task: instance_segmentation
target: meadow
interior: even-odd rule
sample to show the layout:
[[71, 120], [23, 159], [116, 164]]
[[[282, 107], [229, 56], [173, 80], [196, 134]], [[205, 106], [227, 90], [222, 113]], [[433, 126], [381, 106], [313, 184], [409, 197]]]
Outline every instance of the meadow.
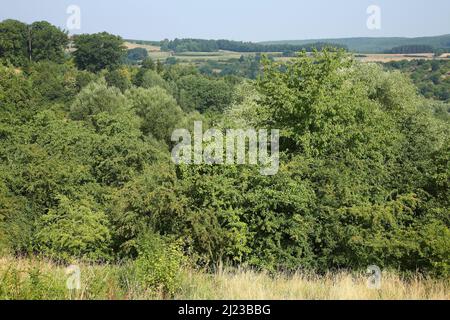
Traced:
[[402, 276], [392, 271], [383, 273], [380, 289], [372, 289], [367, 285], [368, 274], [342, 271], [319, 275], [307, 272], [299, 272], [289, 275], [280, 273], [275, 276], [250, 269], [224, 269], [213, 273], [191, 268], [184, 268], [181, 273], [178, 287], [173, 296], [168, 296], [156, 288], [147, 288], [140, 283], [133, 272], [133, 265], [129, 263], [110, 265], [79, 264], [81, 272], [81, 286], [79, 290], [67, 288], [67, 266], [55, 264], [48, 260], [35, 258], [31, 259], [4, 257], [0, 259], [0, 299], [39, 300], [45, 299], [58, 300], [155, 300], [171, 299], [180, 300], [186, 299], [219, 300], [229, 299], [236, 300], [357, 300], [446, 300], [450, 299], [450, 281], [433, 279], [417, 274]]

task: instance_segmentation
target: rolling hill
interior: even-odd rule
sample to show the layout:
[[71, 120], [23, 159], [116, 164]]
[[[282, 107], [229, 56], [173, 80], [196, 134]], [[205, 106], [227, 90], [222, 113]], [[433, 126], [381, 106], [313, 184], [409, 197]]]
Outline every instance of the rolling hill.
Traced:
[[336, 39], [319, 39], [297, 40], [269, 41], [263, 42], [260, 44], [283, 44], [300, 45], [317, 42], [334, 43], [340, 44], [346, 46], [350, 51], [364, 53], [382, 53], [395, 47], [413, 45], [426, 45], [431, 46], [436, 49], [445, 48], [450, 49], [450, 34], [445, 35], [425, 37], [410, 38], [402, 37], [383, 37], [379, 38], [375, 37], [338, 38]]

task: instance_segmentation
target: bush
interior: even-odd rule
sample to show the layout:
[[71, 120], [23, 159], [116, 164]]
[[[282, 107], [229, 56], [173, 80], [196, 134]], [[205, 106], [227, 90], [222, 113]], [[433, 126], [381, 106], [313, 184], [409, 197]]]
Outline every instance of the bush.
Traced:
[[114, 87], [107, 87], [105, 80], [102, 79], [98, 82], [92, 82], [77, 95], [70, 109], [70, 117], [74, 120], [88, 120], [90, 116], [103, 112], [111, 113], [112, 114], [124, 109], [127, 102], [125, 98], [121, 93], [120, 90]]
[[197, 75], [188, 75], [180, 77], [177, 81], [178, 93], [178, 101], [183, 110], [188, 111], [196, 110], [203, 113], [209, 110], [222, 112], [227, 107], [231, 104], [234, 87], [230, 84], [223, 80], [210, 79], [206, 77]]
[[136, 267], [137, 276], [140, 281], [150, 289], [162, 291], [164, 296], [173, 295], [180, 288], [181, 280], [181, 268], [184, 263], [184, 257], [180, 247], [180, 243], [175, 241], [171, 241], [151, 232], [147, 232], [139, 239], [138, 252], [138, 257], [135, 263]]
[[[15, 197], [6, 185], [1, 179], [5, 179], [5, 176], [0, 175], [0, 250], [0, 254], [11, 252], [12, 253], [20, 253], [28, 251], [28, 246], [32, 231], [32, 223], [30, 218], [29, 209], [26, 208], [26, 200], [22, 197]], [[0, 167], [0, 171], [4, 169]]]
[[69, 64], [59, 64], [48, 61], [42, 61], [32, 65], [30, 72], [30, 79], [33, 83], [33, 87], [40, 93], [45, 100], [45, 102], [56, 101], [70, 101], [77, 94], [77, 74], [78, 72], [75, 67]]
[[166, 81], [155, 71], [151, 70], [147, 70], [142, 76], [142, 80], [140, 86], [147, 89], [159, 86], [160, 87], [170, 92], [170, 87]]
[[61, 196], [59, 206], [55, 209], [50, 209], [48, 213], [40, 218], [40, 221], [36, 235], [36, 244], [39, 251], [45, 255], [63, 261], [70, 261], [71, 258], [76, 258], [88, 261], [102, 261], [110, 259], [109, 249], [111, 238], [106, 215], [102, 212], [92, 208], [91, 204], [85, 200], [75, 202], [71, 201], [66, 197]]
[[12, 123], [29, 120], [36, 111], [37, 106], [36, 106], [39, 96], [31, 81], [26, 76], [23, 72], [9, 66], [9, 67], [0, 66], [0, 118], [2, 122], [6, 122], [9, 118]]
[[124, 92], [131, 87], [132, 84], [130, 79], [131, 77], [127, 69], [116, 69], [118, 70], [113, 70], [106, 73], [105, 77], [106, 81], [109, 86], [115, 87], [121, 90], [121, 92]]
[[181, 109], [177, 104], [176, 100], [163, 89], [159, 87], [154, 87], [150, 89], [134, 88], [126, 92], [126, 96], [129, 100], [135, 113], [142, 119], [141, 131], [146, 135], [150, 134], [157, 139], [161, 141], [165, 141], [169, 143], [173, 131], [181, 120], [183, 114]]
[[142, 61], [148, 57], [148, 52], [145, 48], [141, 48], [139, 47], [137, 48], [130, 49], [127, 51], [127, 55], [126, 62], [132, 64], [136, 64], [141, 61]]

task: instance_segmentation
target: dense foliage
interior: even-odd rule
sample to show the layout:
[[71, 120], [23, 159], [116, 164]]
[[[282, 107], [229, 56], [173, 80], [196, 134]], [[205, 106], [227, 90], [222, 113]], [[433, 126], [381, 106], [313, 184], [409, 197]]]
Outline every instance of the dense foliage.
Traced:
[[68, 44], [68, 38], [67, 34], [56, 27], [45, 21], [35, 22], [30, 25], [14, 20], [5, 20], [0, 23], [0, 55], [1, 59], [16, 66], [25, 66], [27, 62], [48, 60], [56, 62], [62, 62], [65, 56], [64, 51]]
[[320, 42], [301, 45], [279, 44], [262, 44], [247, 42], [224, 40], [213, 40], [191, 39], [176, 39], [172, 40], [165, 40], [160, 43], [162, 51], [187, 52], [212, 52], [220, 50], [225, 50], [239, 52], [281, 52], [288, 51], [292, 52], [305, 50], [310, 52], [314, 50], [321, 50], [328, 47], [340, 48], [345, 49], [346, 47], [342, 45], [330, 43], [324, 43]]
[[431, 53], [435, 52], [435, 50], [432, 46], [428, 45], [406, 45], [402, 46], [398, 46], [386, 51], [386, 53], [395, 54], [407, 54], [426, 53]]
[[76, 36], [74, 39], [74, 43], [76, 50], [73, 54], [75, 63], [79, 69], [86, 70], [93, 72], [97, 72], [103, 69], [112, 69], [120, 65], [126, 53], [126, 50], [123, 44], [123, 40], [118, 36], [111, 35], [105, 32], [100, 33], [89, 35], [85, 34]]
[[[371, 264], [407, 271], [420, 271], [446, 276], [450, 274], [450, 157], [450, 121], [433, 113], [435, 102], [419, 96], [410, 80], [399, 72], [386, 72], [379, 65], [359, 63], [343, 51], [322, 51], [311, 55], [301, 54], [291, 62], [276, 62], [262, 58], [262, 76], [255, 81], [211, 77], [200, 73], [195, 67], [177, 64], [162, 66], [145, 59], [142, 67], [120, 65], [123, 50], [120, 38], [102, 34], [77, 37], [74, 62], [32, 62], [26, 70], [0, 65], [0, 250], [18, 254], [40, 254], [63, 262], [75, 258], [98, 262], [136, 258], [137, 273], [150, 287], [160, 287], [170, 295], [177, 287], [177, 271], [187, 256], [190, 264], [210, 268], [222, 264], [245, 265], [272, 271], [281, 270], [311, 269], [323, 272], [339, 268], [363, 269]], [[178, 128], [193, 129], [193, 120], [203, 120], [205, 127], [232, 128], [273, 128], [281, 130], [281, 166], [277, 175], [261, 176], [257, 166], [175, 165], [170, 158], [172, 129]], [[2, 57], [12, 56], [11, 52], [2, 52]]]
[[[254, 55], [250, 55], [246, 56], [242, 55], [239, 59], [231, 59], [224, 61], [208, 60], [199, 67], [199, 71], [204, 74], [212, 76], [217, 75], [221, 77], [234, 76], [252, 79], [255, 80], [261, 72], [261, 53], [257, 53]], [[220, 72], [216, 71], [220, 70]]]
[[450, 101], [450, 60], [413, 60], [411, 61], [405, 61], [391, 62], [386, 64], [387, 68], [390, 69], [399, 70], [409, 75], [414, 83], [419, 89], [421, 94], [428, 98], [444, 101]]
[[131, 64], [135, 64], [140, 62], [144, 60], [148, 57], [148, 51], [144, 48], [138, 48], [129, 49], [127, 52], [127, 56], [126, 61], [127, 62]]

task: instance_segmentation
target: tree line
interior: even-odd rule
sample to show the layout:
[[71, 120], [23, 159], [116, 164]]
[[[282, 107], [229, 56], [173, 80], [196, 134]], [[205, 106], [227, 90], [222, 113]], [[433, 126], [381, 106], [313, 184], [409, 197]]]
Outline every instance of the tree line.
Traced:
[[184, 52], [213, 52], [221, 50], [240, 52], [287, 52], [306, 51], [311, 52], [315, 50], [322, 50], [325, 48], [333, 48], [346, 49], [346, 46], [332, 43], [322, 43], [320, 42], [302, 45], [280, 44], [261, 44], [248, 42], [225, 40], [214, 40], [192, 39], [176, 39], [172, 40], [165, 40], [160, 42], [161, 50], [165, 51]]
[[385, 52], [385, 53], [392, 54], [406, 54], [427, 53], [433, 53], [435, 52], [435, 48], [429, 45], [405, 45], [401, 46], [398, 46], [386, 51]]
[[8, 60], [15, 65], [22, 66], [28, 62], [35, 61], [49, 60], [53, 61], [60, 62], [64, 59], [64, 50], [67, 46], [69, 41], [67, 34], [56, 27], [45, 21], [35, 22], [29, 25], [15, 20], [5, 20], [0, 23], [0, 56], [4, 59]]
[[385, 53], [392, 54], [407, 54], [428, 53], [434, 53], [436, 57], [442, 54], [450, 51], [450, 48], [446, 47], [447, 48], [436, 47], [429, 45], [421, 45], [413, 44], [411, 45], [405, 45], [393, 47], [393, 48], [385, 51]]

